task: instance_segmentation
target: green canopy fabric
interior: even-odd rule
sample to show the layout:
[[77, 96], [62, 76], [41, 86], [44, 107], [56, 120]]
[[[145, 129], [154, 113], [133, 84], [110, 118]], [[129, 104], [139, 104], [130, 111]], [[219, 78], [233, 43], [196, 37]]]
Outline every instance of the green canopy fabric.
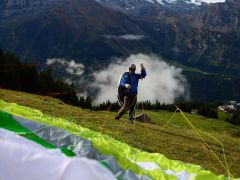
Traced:
[[[83, 138], [88, 141], [92, 143], [93, 148], [102, 155], [106, 155], [113, 158], [122, 170], [125, 170], [125, 172], [130, 171], [134, 174], [136, 174], [139, 179], [146, 179], [150, 178], [155, 179], [182, 179], [199, 180], [197, 179], [211, 180], [215, 179], [218, 180], [229, 179], [221, 175], [218, 176], [211, 172], [206, 170], [203, 170], [200, 166], [192, 164], [188, 164], [183, 162], [169, 159], [165, 156], [161, 154], [157, 153], [149, 153], [132, 147], [127, 144], [118, 141], [106, 135], [91, 130], [75, 124], [70, 122], [66, 119], [60, 118], [55, 118], [45, 115], [39, 111], [31, 108], [22, 106], [12, 103], [7, 103], [0, 99], [0, 110], [11, 115], [11, 118], [9, 116], [3, 113], [0, 114], [0, 121], [7, 121], [11, 122], [11, 123], [4, 127], [4, 128], [17, 131], [16, 127], [21, 125], [22, 131], [30, 131], [32, 125], [24, 123], [22, 119], [32, 122], [39, 123], [43, 125], [48, 126], [59, 128], [64, 130], [76, 136]], [[36, 127], [31, 129], [35, 131], [33, 132], [42, 132], [40, 133], [35, 133], [35, 138], [39, 138], [40, 134], [44, 132], [44, 128], [40, 125], [39, 128]], [[47, 141], [49, 144], [44, 143], [42, 144], [50, 147], [49, 142]], [[14, 122], [8, 119], [13, 119], [16, 121]], [[61, 148], [63, 152], [65, 148]], [[70, 149], [65, 147], [68, 151]], [[76, 153], [71, 150], [74, 154]], [[33, 139], [33, 137], [28, 137]]]

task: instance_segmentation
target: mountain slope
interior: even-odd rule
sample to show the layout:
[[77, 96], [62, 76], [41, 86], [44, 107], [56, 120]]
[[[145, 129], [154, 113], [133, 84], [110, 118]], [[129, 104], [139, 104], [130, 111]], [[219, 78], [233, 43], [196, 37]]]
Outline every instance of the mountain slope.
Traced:
[[[203, 3], [200, 7], [184, 1], [165, 2], [164, 4], [154, 1], [155, 3], [144, 0], [138, 1], [121, 1], [117, 0], [111, 1], [103, 1], [85, 0], [33, 0], [31, 1], [19, 1], [19, 4], [2, 4], [0, 12], [0, 39], [1, 47], [6, 51], [14, 52], [23, 59], [35, 59], [42, 65], [46, 60], [46, 58], [57, 57], [80, 60], [86, 64], [101, 63], [108, 64], [110, 60], [113, 56], [127, 56], [134, 53], [155, 53], [162, 56], [167, 59], [173, 60], [188, 66], [192, 66], [209, 72], [232, 75], [239, 75], [240, 61], [240, 53], [238, 44], [240, 39], [239, 27], [240, 5], [239, 1], [232, 1], [228, 0], [224, 3], [209, 4]], [[130, 10], [129, 7], [135, 7]], [[186, 4], [188, 8], [184, 8]]]
[[146, 24], [146, 30], [150, 36], [154, 37], [155, 40], [162, 43], [158, 44], [161, 46], [159, 50], [164, 57], [168, 59], [173, 59], [186, 65], [194, 66], [206, 71], [218, 73], [238, 74], [240, 56], [239, 45], [237, 45], [240, 40], [240, 25], [239, 21], [240, 15], [240, 2], [236, 1], [227, 1], [226, 3], [212, 4], [209, 5], [205, 4], [191, 11], [181, 11], [177, 8], [162, 8], [164, 7], [146, 8], [143, 12], [136, 15], [139, 18]]
[[151, 44], [150, 40], [142, 41], [128, 41], [123, 39], [109, 38], [106, 35], [118, 36], [128, 34], [140, 35], [144, 34], [137, 22], [120, 13], [104, 7], [93, 1], [81, 0], [66, 0], [64, 5], [60, 3], [52, 8], [48, 8], [33, 15], [19, 14], [13, 16], [9, 19], [0, 21], [0, 33], [4, 35], [0, 39], [3, 49], [15, 52], [22, 57], [28, 57], [35, 58], [41, 61], [45, 61], [49, 57], [66, 57], [89, 60], [90, 59], [106, 59], [115, 56], [127, 54], [134, 52], [141, 51], [150, 52], [152, 49], [144, 44]]
[[174, 7], [181, 11], [182, 10], [187, 10], [196, 9], [199, 7], [198, 6], [211, 3], [223, 3], [226, 1], [224, 0], [190, 0], [192, 1], [186, 0], [110, 0], [112, 1], [104, 0], [94, 0], [108, 7], [113, 8], [117, 10], [128, 12], [135, 11], [143, 7], [147, 7], [147, 6], [152, 8], [156, 7], [160, 7], [163, 6], [168, 8], [172, 8]]

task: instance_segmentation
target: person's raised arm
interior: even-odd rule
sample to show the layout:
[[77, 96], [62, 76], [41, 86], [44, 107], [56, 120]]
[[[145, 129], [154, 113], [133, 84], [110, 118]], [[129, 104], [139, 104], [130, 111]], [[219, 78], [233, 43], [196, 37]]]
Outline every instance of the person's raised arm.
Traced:
[[147, 74], [143, 63], [140, 64], [141, 70], [141, 74], [137, 74], [137, 76], [140, 80], [141, 79], [145, 78]]

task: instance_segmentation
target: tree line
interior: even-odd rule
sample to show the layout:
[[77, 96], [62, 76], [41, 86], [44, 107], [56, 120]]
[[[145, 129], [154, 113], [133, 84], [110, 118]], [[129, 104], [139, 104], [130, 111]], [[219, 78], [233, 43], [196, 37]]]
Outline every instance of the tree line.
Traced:
[[36, 94], [48, 95], [53, 96], [60, 99], [69, 104], [78, 105], [78, 99], [76, 95], [75, 89], [73, 84], [68, 84], [64, 83], [62, 79], [54, 79], [52, 73], [51, 69], [47, 69], [43, 71], [38, 72], [36, 64], [21, 63], [18, 57], [11, 53], [4, 53], [0, 48], [0, 87], [6, 89], [14, 90]]
[[[136, 109], [140, 110], [144, 109], [145, 110], [151, 110], [155, 111], [162, 110], [173, 112], [175, 111], [177, 107], [183, 111], [184, 112], [197, 114], [209, 118], [218, 119], [218, 110], [217, 110], [219, 105], [224, 105], [221, 103], [207, 103], [193, 102], [195, 101], [189, 102], [185, 102], [173, 104], [167, 104], [161, 103], [158, 100], [154, 103], [149, 102], [151, 101], [138, 102], [136, 106]], [[115, 111], [119, 110], [120, 106], [117, 102], [113, 103], [112, 104], [109, 100], [98, 105], [92, 106], [91, 107], [92, 110], [100, 110]], [[240, 113], [239, 111], [235, 111], [228, 114], [225, 120], [227, 122], [236, 125], [240, 125]]]
[[[209, 118], [213, 118], [217, 119], [218, 117], [217, 109], [218, 105], [216, 104], [210, 104], [195, 102], [186, 102], [182, 103], [170, 104], [161, 103], [161, 102], [157, 100], [155, 103], [149, 102], [151, 101], [146, 101], [137, 103], [137, 109], [152, 110], [164, 110], [168, 111], [173, 112], [176, 110], [176, 106], [184, 112], [192, 113], [193, 112], [199, 115], [201, 115]], [[119, 109], [121, 107], [117, 104], [119, 103], [111, 103], [110, 101], [106, 101], [96, 106], [93, 106], [92, 109], [95, 110], [108, 110], [115, 111]]]

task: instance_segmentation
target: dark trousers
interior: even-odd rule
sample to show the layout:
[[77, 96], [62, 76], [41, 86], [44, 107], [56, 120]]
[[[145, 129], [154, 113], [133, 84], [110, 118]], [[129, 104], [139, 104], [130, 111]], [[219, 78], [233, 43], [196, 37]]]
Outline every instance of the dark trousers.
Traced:
[[123, 104], [121, 108], [118, 113], [118, 118], [120, 118], [124, 115], [127, 110], [129, 110], [129, 119], [132, 119], [135, 113], [134, 111], [137, 100], [137, 94], [127, 94], [129, 95], [125, 95], [123, 100]]

